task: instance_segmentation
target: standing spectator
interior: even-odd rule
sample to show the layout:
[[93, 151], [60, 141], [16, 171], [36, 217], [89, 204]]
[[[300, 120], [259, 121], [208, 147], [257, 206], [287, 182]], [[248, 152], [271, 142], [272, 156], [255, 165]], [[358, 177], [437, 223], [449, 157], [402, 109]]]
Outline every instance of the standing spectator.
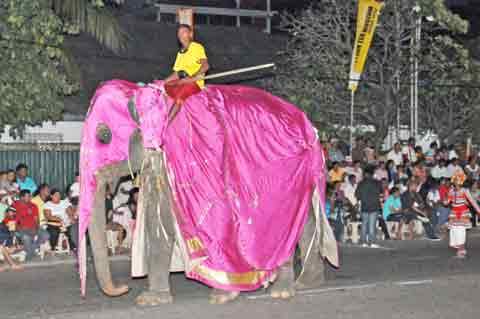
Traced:
[[441, 240], [434, 234], [434, 229], [428, 217], [429, 216], [426, 205], [421, 197], [417, 192], [418, 184], [414, 181], [409, 181], [407, 191], [401, 195], [402, 210], [404, 211], [404, 215], [406, 223], [410, 225], [413, 221], [417, 219], [421, 221], [424, 228], [427, 239], [434, 240]]
[[352, 207], [356, 207], [358, 202], [356, 197], [355, 196], [355, 192], [357, 188], [357, 180], [355, 175], [349, 175], [344, 183], [342, 183], [340, 188], [342, 191], [345, 197], [348, 201], [348, 204]]
[[402, 165], [403, 165], [403, 156], [400, 143], [396, 142], [398, 143], [395, 143], [392, 149], [387, 155], [387, 160], [391, 160], [394, 162], [395, 166]]
[[404, 148], [403, 151], [404, 161], [407, 161], [413, 163], [417, 161], [417, 158], [415, 148], [416, 145], [415, 138], [409, 138], [408, 143]]
[[[50, 236], [50, 245], [53, 252], [55, 250], [58, 242], [59, 235], [62, 230], [67, 230], [71, 223], [69, 215], [71, 215], [71, 203], [67, 200], [62, 200], [60, 191], [56, 189], [52, 189], [50, 193], [50, 200], [44, 206], [45, 217], [46, 217], [48, 221], [48, 225], [47, 229]], [[75, 245], [67, 231], [67, 236], [71, 247]]]
[[14, 202], [13, 207], [15, 210], [16, 234], [23, 244], [26, 254], [26, 258], [27, 260], [31, 259], [34, 255], [35, 250], [39, 248], [41, 244], [42, 244], [48, 240], [48, 235], [44, 232], [40, 231], [39, 227], [38, 208], [31, 201], [32, 198], [29, 190], [24, 189], [20, 193], [19, 200]]
[[373, 168], [369, 166], [364, 170], [364, 179], [359, 184], [356, 191], [356, 197], [360, 203], [360, 207], [362, 222], [362, 232], [361, 234], [362, 246], [366, 247], [369, 245], [373, 248], [378, 248], [379, 246], [375, 244], [376, 240], [376, 230], [378, 217], [381, 212], [381, 198], [383, 193], [383, 189], [380, 181], [373, 179]]
[[469, 158], [469, 162], [468, 164], [465, 168], [465, 173], [466, 171], [467, 176], [470, 180], [474, 182], [479, 180], [480, 172], [480, 168], [478, 164], [477, 165], [477, 161], [476, 157], [472, 156]]
[[35, 193], [37, 189], [37, 186], [35, 182], [32, 178], [28, 176], [28, 167], [26, 164], [22, 163], [16, 166], [16, 175], [17, 177], [16, 182], [18, 185], [20, 190], [29, 190], [31, 194]]
[[386, 168], [388, 176], [388, 181], [391, 186], [392, 186], [398, 183], [397, 167], [395, 164], [393, 160], [388, 160], [386, 164]]

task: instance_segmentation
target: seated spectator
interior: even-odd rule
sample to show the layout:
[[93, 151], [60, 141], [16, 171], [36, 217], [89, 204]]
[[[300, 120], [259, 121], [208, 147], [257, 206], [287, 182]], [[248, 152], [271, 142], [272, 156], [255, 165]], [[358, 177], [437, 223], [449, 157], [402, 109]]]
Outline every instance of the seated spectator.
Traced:
[[377, 167], [374, 172], [374, 178], [379, 181], [386, 180], [388, 180], [388, 171], [385, 166], [385, 163], [382, 161], [380, 161]]
[[[451, 143], [448, 147], [448, 160], [458, 159], [459, 158], [458, 154], [455, 149], [455, 146], [452, 144]], [[450, 175], [449, 177], [451, 177]]]
[[460, 162], [458, 158], [453, 158], [450, 162], [450, 163], [447, 167], [447, 172], [445, 177], [450, 178], [458, 172], [461, 171], [463, 174], [463, 169], [460, 165]]
[[0, 171], [0, 191], [4, 191], [6, 192], [8, 188], [9, 182], [8, 183], [7, 171]]
[[437, 142], [432, 142], [430, 145], [428, 150], [426, 150], [425, 154], [425, 158], [426, 164], [430, 166], [434, 163], [436, 159], [435, 158], [438, 151], [438, 146]]
[[336, 162], [332, 163], [332, 169], [331, 169], [328, 174], [330, 184], [331, 183], [343, 182], [345, 173], [345, 170], [339, 162]]
[[68, 216], [71, 223], [71, 224], [67, 229], [68, 237], [71, 241], [73, 245], [70, 246], [71, 250], [76, 254], [78, 246], [79, 235], [78, 208], [79, 198], [77, 197], [73, 197], [70, 199], [71, 209], [67, 210]]
[[13, 207], [15, 210], [16, 236], [19, 238], [23, 245], [26, 253], [26, 259], [29, 260], [34, 256], [35, 250], [39, 248], [41, 244], [42, 244], [48, 240], [48, 234], [39, 228], [39, 224], [38, 207], [31, 202], [32, 197], [30, 191], [25, 189], [20, 192], [19, 200], [14, 202]]
[[468, 165], [465, 168], [465, 172], [470, 180], [475, 182], [479, 180], [480, 172], [480, 167], [477, 163], [477, 161], [476, 157], [471, 156], [469, 159]]
[[71, 224], [70, 218], [71, 212], [69, 212], [72, 208], [70, 202], [67, 200], [62, 200], [61, 192], [57, 189], [52, 189], [50, 193], [50, 200], [44, 204], [44, 210], [45, 216], [47, 220], [47, 229], [50, 236], [50, 245], [53, 252], [56, 249], [60, 232], [67, 231], [66, 234], [69, 240], [69, 244], [71, 248], [75, 248], [75, 244], [70, 237], [68, 232], [68, 228]]
[[13, 270], [18, 270], [23, 269], [23, 267], [19, 265], [14, 261], [10, 255], [10, 252], [8, 248], [4, 246], [0, 243], [0, 253], [3, 257], [4, 261], [7, 263], [7, 266], [0, 266], [0, 272], [4, 272], [4, 271], [8, 270], [8, 267]]
[[450, 208], [446, 207], [444, 203], [448, 195], [448, 190], [443, 196], [443, 200], [440, 190], [440, 182], [433, 182], [427, 196], [427, 202], [428, 206], [432, 209], [435, 219], [434, 223], [433, 221], [434, 226], [439, 226], [441, 227], [447, 225], [448, 221], [448, 218], [450, 214]]
[[415, 138], [411, 137], [410, 139], [409, 137], [408, 144], [403, 148], [402, 152], [404, 157], [404, 163], [408, 162], [413, 163], [417, 161], [416, 153], [415, 149], [416, 143]]
[[39, 223], [41, 227], [42, 228], [46, 229], [47, 225], [47, 220], [44, 213], [44, 206], [47, 201], [48, 201], [50, 194], [50, 189], [48, 184], [43, 183], [39, 186], [37, 191], [32, 199], [32, 203], [36, 205], [38, 209], [39, 213]]
[[423, 152], [423, 148], [421, 146], [417, 145], [415, 148], [415, 151], [417, 162], [422, 161], [422, 163], [425, 159], [425, 156]]
[[409, 177], [407, 173], [404, 165], [400, 165], [398, 166], [397, 167], [397, 175], [398, 181], [394, 184], [398, 184], [400, 183], [405, 184]]
[[18, 195], [19, 191], [18, 186], [15, 181], [16, 180], [16, 176], [14, 171], [9, 169], [6, 173], [6, 182], [3, 183], [2, 189], [0, 189], [0, 196], [2, 196], [1, 201], [6, 204], [11, 206]]
[[436, 164], [431, 170], [431, 176], [438, 181], [443, 178], [447, 177], [448, 173], [448, 172], [445, 159], [440, 159]]
[[35, 182], [32, 178], [28, 176], [28, 167], [27, 165], [22, 163], [22, 164], [17, 165], [16, 170], [16, 183], [17, 183], [20, 190], [29, 190], [30, 194], [34, 194], [37, 190], [37, 186]]
[[[383, 206], [383, 219], [388, 222], [396, 222], [400, 224], [397, 228], [397, 233], [394, 239], [400, 240], [402, 237], [402, 230], [404, 223], [404, 216], [402, 212], [402, 208], [400, 196], [401, 196], [399, 188], [393, 187], [390, 192], [390, 194], [386, 200]], [[413, 223], [410, 227], [410, 237], [413, 238]]]
[[375, 163], [377, 156], [376, 158], [376, 153], [375, 148], [371, 142], [369, 141], [368, 140], [367, 145], [364, 150], [364, 154], [366, 161], [368, 164], [372, 164]]
[[410, 181], [408, 185], [407, 191], [401, 195], [402, 211], [403, 209], [406, 224], [411, 224], [412, 221], [417, 220], [421, 221], [424, 228], [427, 239], [434, 240], [440, 240], [435, 234], [434, 229], [431, 223], [429, 218], [431, 214], [427, 211], [427, 207], [420, 195], [417, 192], [418, 184], [414, 181]]
[[340, 150], [338, 141], [334, 139], [334, 141], [333, 139], [329, 148], [328, 151], [329, 160], [332, 162], [342, 162], [346, 159], [345, 158], [344, 154]]
[[422, 160], [418, 160], [414, 165], [412, 171], [413, 177], [415, 177], [419, 183], [425, 183], [427, 180], [427, 171]]
[[403, 165], [403, 160], [404, 160], [402, 152], [400, 143], [396, 142], [398, 143], [395, 143], [392, 149], [387, 155], [387, 160], [389, 161], [393, 161], [394, 165], [396, 166]]
[[388, 160], [386, 164], [386, 168], [388, 175], [388, 182], [390, 185], [394, 185], [397, 183], [398, 179], [397, 172], [397, 168], [393, 160]]
[[75, 175], [75, 179], [73, 183], [70, 186], [68, 191], [69, 195], [70, 198], [74, 198], [77, 197], [77, 199], [80, 195], [80, 183], [79, 172], [76, 172]]
[[3, 246], [11, 245], [11, 241], [12, 237], [7, 225], [4, 224], [4, 220], [6, 216], [9, 209], [9, 206], [5, 204], [0, 202], [0, 245]]
[[121, 181], [113, 198], [113, 209], [116, 209], [125, 204], [129, 200], [130, 196], [130, 192], [134, 187], [134, 183], [131, 177], [130, 176], [127, 180], [123, 180]]
[[114, 227], [119, 233], [118, 241], [119, 243], [119, 250], [121, 251], [122, 246], [125, 239], [128, 233], [132, 234], [134, 230], [134, 222], [136, 218], [137, 207], [138, 199], [138, 193], [139, 189], [135, 187], [130, 190], [129, 195], [128, 201], [113, 211], [113, 219]]
[[354, 175], [356, 178], [356, 182], [359, 183], [363, 178], [363, 170], [361, 166], [361, 162], [359, 161], [354, 161], [352, 165], [346, 168], [345, 167], [346, 174], [350, 175]]

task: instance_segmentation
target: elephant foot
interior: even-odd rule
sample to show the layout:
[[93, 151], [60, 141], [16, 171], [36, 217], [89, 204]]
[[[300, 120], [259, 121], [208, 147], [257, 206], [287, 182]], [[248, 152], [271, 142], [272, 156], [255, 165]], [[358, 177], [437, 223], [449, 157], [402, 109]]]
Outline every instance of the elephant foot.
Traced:
[[210, 295], [210, 299], [209, 300], [210, 304], [215, 304], [219, 305], [221, 304], [225, 304], [232, 301], [236, 299], [240, 294], [239, 292], [233, 292], [216, 289], [214, 289]]
[[270, 292], [270, 296], [274, 299], [289, 299], [295, 296], [296, 292], [296, 290], [292, 287], [288, 287], [282, 288], [275, 286], [274, 286]]
[[145, 291], [140, 295], [136, 298], [135, 303], [140, 306], [157, 306], [163, 304], [170, 304], [173, 302], [173, 298], [170, 292], [168, 291], [157, 292], [153, 291]]
[[124, 285], [117, 287], [116, 287], [112, 285], [108, 285], [103, 288], [103, 291], [107, 296], [112, 297], [116, 297], [121, 296], [129, 292], [129, 287], [125, 285]]

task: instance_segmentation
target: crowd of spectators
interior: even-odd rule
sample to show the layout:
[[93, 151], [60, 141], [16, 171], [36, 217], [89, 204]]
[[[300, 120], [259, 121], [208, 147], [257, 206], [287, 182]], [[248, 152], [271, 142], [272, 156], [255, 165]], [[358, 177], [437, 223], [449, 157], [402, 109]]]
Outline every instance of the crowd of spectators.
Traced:
[[[467, 179], [464, 186], [469, 190], [475, 201], [480, 201], [480, 194], [478, 154], [464, 149], [432, 143], [428, 149], [424, 149], [411, 138], [404, 145], [397, 143], [387, 152], [378, 154], [372, 144], [362, 138], [358, 138], [351, 152], [339, 141], [334, 140], [325, 146], [325, 153], [328, 160], [327, 214], [338, 241], [344, 241], [347, 224], [354, 222], [361, 223], [361, 242], [363, 246], [377, 247], [377, 228], [381, 230], [385, 239], [403, 239], [404, 233], [407, 239], [415, 239], [414, 224], [422, 225], [426, 239], [439, 240], [448, 228], [449, 216], [451, 216], [451, 203], [448, 195], [454, 190], [450, 180], [457, 174], [465, 174]], [[472, 222], [476, 226], [476, 218], [472, 217]]]
[[[15, 170], [0, 171], [0, 260], [4, 261], [6, 265], [0, 267], [0, 271], [4, 271], [10, 267], [14, 269], [21, 268], [15, 257], [20, 256], [26, 261], [30, 261], [38, 256], [53, 255], [60, 251], [75, 254], [78, 246], [78, 206], [80, 194], [79, 176], [77, 172], [75, 179], [65, 192], [44, 183], [39, 185], [28, 173], [28, 167], [24, 164], [18, 164]], [[109, 191], [106, 198], [107, 218], [108, 223], [107, 230], [115, 230], [118, 234], [119, 247], [121, 247], [128, 233], [133, 231], [138, 195], [138, 188], [133, 187], [132, 181], [126, 181], [115, 191], [115, 196]]]

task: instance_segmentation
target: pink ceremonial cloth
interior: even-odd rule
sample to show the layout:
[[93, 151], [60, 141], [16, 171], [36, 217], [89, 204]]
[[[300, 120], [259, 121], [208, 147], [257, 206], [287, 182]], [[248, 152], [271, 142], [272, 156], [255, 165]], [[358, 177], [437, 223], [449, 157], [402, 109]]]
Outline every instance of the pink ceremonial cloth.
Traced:
[[[189, 255], [190, 259], [204, 258], [200, 266], [188, 271], [186, 275], [213, 287], [233, 291], [254, 290], [261, 286], [275, 270], [292, 256], [306, 221], [314, 189], [319, 189], [321, 206], [325, 204], [325, 170], [322, 151], [314, 129], [304, 114], [294, 106], [262, 90], [240, 86], [209, 85], [199, 93], [187, 99], [173, 123], [166, 129], [167, 110], [172, 101], [165, 98], [159, 90], [147, 87], [141, 87], [125, 81], [113, 80], [102, 85], [96, 92], [84, 125], [81, 153], [80, 243], [80, 275], [84, 294], [86, 275], [84, 241], [95, 193], [95, 172], [103, 166], [128, 159], [128, 138], [136, 128], [141, 128], [145, 147], [165, 150], [169, 178], [174, 196], [174, 213], [185, 242], [190, 243]], [[112, 128], [112, 143], [105, 145], [95, 139], [96, 126], [102, 122]], [[126, 104], [134, 96], [141, 124], [137, 125], [129, 114]], [[159, 80], [156, 85], [163, 86]]]

